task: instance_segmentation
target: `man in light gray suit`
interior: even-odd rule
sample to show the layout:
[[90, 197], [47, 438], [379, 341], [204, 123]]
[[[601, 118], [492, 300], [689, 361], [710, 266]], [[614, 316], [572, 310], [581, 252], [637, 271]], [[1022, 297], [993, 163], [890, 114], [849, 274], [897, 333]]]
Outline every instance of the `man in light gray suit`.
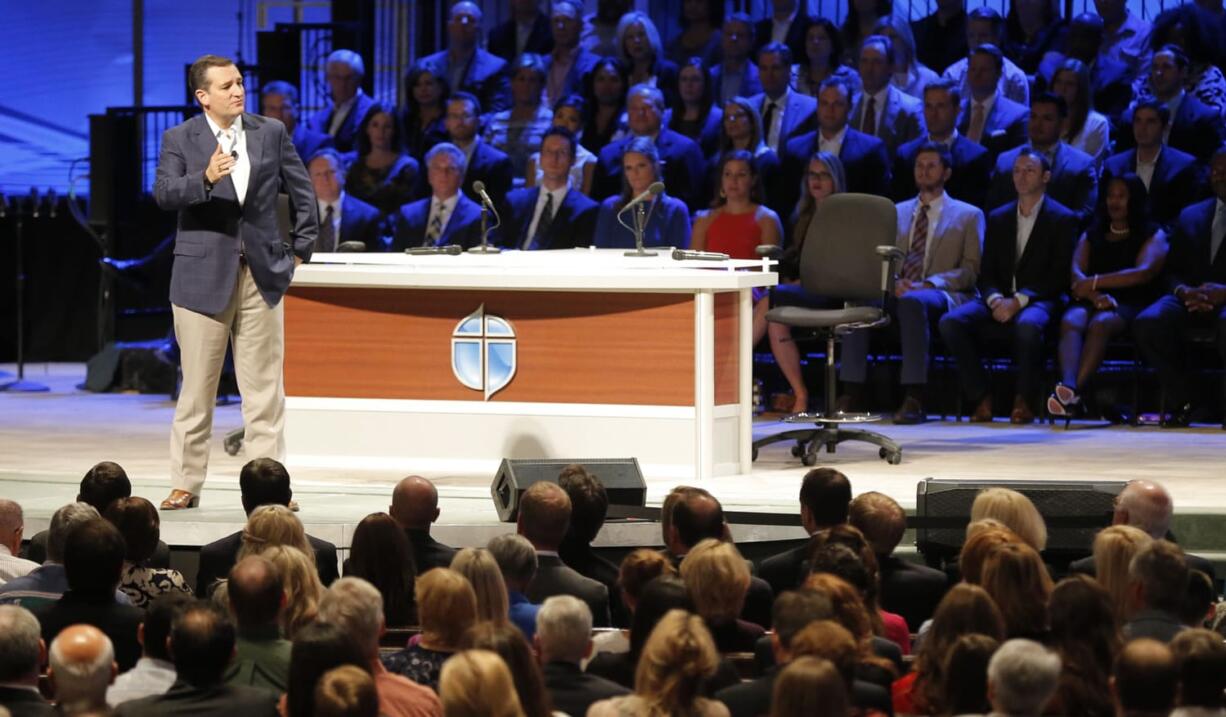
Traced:
[[[898, 230], [896, 245], [907, 253], [895, 283], [896, 302], [892, 314], [899, 327], [902, 349], [901, 382], [905, 390], [905, 399], [894, 415], [894, 422], [902, 424], [920, 423], [927, 419], [922, 404], [927, 375], [931, 331], [945, 313], [975, 297], [985, 226], [984, 212], [974, 206], [950, 197], [943, 189], [951, 174], [952, 160], [946, 146], [929, 141], [916, 154], [914, 176], [919, 195], [897, 204]], [[867, 331], [858, 331], [844, 338], [841, 373], [845, 383], [863, 384], [866, 379]], [[855, 389], [849, 386], [849, 393], [855, 394]]]
[[852, 112], [850, 124], [853, 128], [880, 139], [885, 143], [889, 159], [892, 165], [899, 146], [917, 138], [926, 133], [922, 101], [903, 92], [890, 83], [894, 70], [892, 43], [888, 36], [874, 35], [865, 39], [860, 46], [858, 65], [863, 87]]
[[[228, 344], [232, 343], [245, 427], [244, 445], [247, 457], [284, 459], [283, 299], [298, 263], [309, 259], [318, 233], [317, 207], [310, 179], [282, 122], [243, 112], [245, 97], [242, 75], [230, 59], [206, 54], [191, 65], [188, 81], [204, 112], [163, 133], [154, 194], [160, 208], [179, 213], [170, 291], [176, 337], [181, 347], [182, 383], [171, 434], [171, 494], [161, 505], [163, 511], [196, 507], [205, 479], [217, 386]], [[280, 191], [288, 192], [293, 226], [288, 241], [282, 240], [277, 223], [277, 198]]]

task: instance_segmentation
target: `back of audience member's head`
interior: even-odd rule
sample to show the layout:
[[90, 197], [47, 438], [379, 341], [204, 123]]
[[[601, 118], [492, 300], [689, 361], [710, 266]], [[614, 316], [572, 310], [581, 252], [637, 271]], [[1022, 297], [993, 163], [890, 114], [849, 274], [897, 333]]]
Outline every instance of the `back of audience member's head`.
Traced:
[[394, 488], [389, 513], [398, 524], [407, 529], [427, 530], [437, 518], [439, 514], [437, 489], [432, 482], [422, 476], [410, 475], [400, 480]]
[[20, 549], [21, 537], [24, 531], [24, 513], [20, 504], [8, 499], [0, 498], [0, 545], [10, 549], [14, 554]]
[[989, 554], [984, 564], [981, 585], [992, 597], [1004, 617], [1007, 636], [1023, 636], [1042, 632], [1046, 625], [1046, 607], [1052, 588], [1051, 579], [1039, 554], [1031, 547], [1023, 543], [1009, 543], [1000, 546]]
[[49, 527], [47, 545], [47, 561], [54, 563], [63, 563], [66, 544], [70, 533], [78, 526], [87, 522], [100, 518], [100, 513], [91, 505], [81, 500], [64, 506], [55, 511], [52, 516]]
[[901, 541], [906, 527], [906, 513], [895, 500], [886, 494], [874, 491], [861, 494], [851, 501], [848, 513], [848, 520], [850, 524], [860, 530], [872, 548], [877, 556], [888, 556]]
[[535, 550], [530, 541], [518, 534], [505, 534], [492, 538], [487, 545], [487, 549], [498, 565], [508, 590], [512, 590], [523, 593], [533, 578], [538, 568], [538, 558]]
[[219, 684], [234, 652], [236, 637], [235, 627], [229, 616], [217, 606], [205, 601], [196, 601], [182, 608], [172, 622], [169, 648], [178, 678], [196, 687], [207, 687]]
[[142, 645], [143, 656], [168, 662], [172, 660], [167, 644], [174, 621], [184, 610], [195, 602], [194, 598], [182, 592], [172, 591], [163, 594], [151, 601], [147, 607], [139, 634]]
[[552, 711], [550, 693], [545, 689], [544, 679], [530, 646], [521, 631], [508, 623], [499, 625], [489, 622], [479, 622], [467, 630], [461, 641], [462, 649], [486, 649], [498, 654], [509, 668], [521, 706], [527, 717], [549, 717]]
[[525, 713], [520, 704], [509, 668], [498, 654], [491, 651], [474, 649], [457, 653], [442, 665], [439, 682], [439, 695], [445, 717], [525, 717]]
[[541, 481], [531, 485], [520, 498], [519, 507], [518, 532], [526, 537], [539, 550], [557, 550], [568, 529], [571, 518], [572, 506], [568, 495], [559, 485], [545, 481]]
[[325, 592], [319, 606], [319, 620], [339, 627], [352, 637], [373, 658], [378, 652], [379, 639], [384, 627], [384, 609], [382, 597], [377, 589], [367, 581], [354, 577], [344, 577], [333, 583]]
[[1217, 598], [1217, 594], [1211, 578], [1202, 571], [1189, 569], [1187, 586], [1185, 594], [1178, 613], [1182, 623], [1188, 627], [1197, 628], [1204, 627], [1214, 609]]
[[106, 708], [106, 693], [117, 672], [112, 641], [94, 625], [78, 624], [65, 627], [52, 642], [49, 651], [50, 677], [55, 689], [57, 706], [61, 714], [74, 714], [88, 710]]
[[836, 469], [823, 467], [810, 470], [803, 478], [799, 496], [803, 521], [808, 516], [806, 527], [811, 531], [845, 522], [848, 518], [848, 511], [851, 500], [851, 486], [846, 476]]
[[644, 586], [652, 580], [663, 575], [672, 576], [676, 575], [676, 570], [666, 556], [658, 551], [645, 548], [640, 548], [627, 555], [622, 561], [619, 567], [618, 584], [621, 589], [623, 602], [632, 613], [635, 609]]
[[1181, 607], [1187, 590], [1188, 570], [1183, 550], [1173, 542], [1165, 540], [1155, 540], [1137, 550], [1129, 565], [1129, 574], [1135, 592], [1143, 602], [1145, 607], [1177, 614]]
[[1130, 586], [1129, 567], [1132, 559], [1141, 547], [1151, 542], [1152, 538], [1141, 529], [1126, 525], [1114, 525], [1103, 529], [1096, 535], [1093, 545], [1093, 559], [1095, 567], [1095, 579], [1109, 592], [1117, 618], [1126, 622], [1134, 608]]
[[451, 569], [463, 575], [471, 584], [477, 599], [477, 616], [479, 621], [487, 621], [500, 624], [509, 622], [509, 601], [508, 592], [498, 565], [488, 550], [480, 548], [465, 548], [457, 552], [450, 565]]
[[852, 688], [863, 651], [858, 641], [845, 627], [832, 620], [818, 620], [807, 625], [794, 636], [791, 642], [791, 653], [793, 660], [805, 657], [817, 657], [829, 660], [836, 669], [849, 693]]
[[944, 666], [947, 656], [955, 643], [964, 635], [975, 634], [986, 635], [999, 643], [1004, 640], [1005, 632], [1004, 620], [998, 608], [985, 590], [977, 585], [960, 583], [949, 590], [939, 603], [934, 613], [931, 626], [917, 655], [914, 670], [928, 684], [923, 694], [933, 708], [942, 699], [941, 688], [944, 683]]
[[281, 574], [275, 565], [264, 557], [256, 555], [241, 559], [230, 571], [226, 586], [226, 593], [230, 609], [241, 632], [278, 625], [278, 620], [286, 595]]
[[407, 535], [397, 522], [388, 513], [372, 513], [364, 518], [355, 529], [346, 566], [346, 575], [361, 578], [371, 583], [383, 597], [387, 623], [392, 626], [405, 626], [413, 624], [416, 618], [413, 594], [416, 571], [413, 554]]
[[976, 497], [972, 505], [970, 519], [975, 521], [985, 518], [994, 518], [1000, 521], [1038, 552], [1046, 548], [1047, 532], [1043, 518], [1031, 500], [1023, 494], [1012, 489], [996, 487], [981, 491]]
[[275, 505], [288, 506], [292, 498], [292, 490], [290, 486], [290, 477], [284, 465], [278, 461], [271, 458], [259, 458], [247, 462], [240, 471], [240, 487], [242, 504], [245, 512], [250, 515], [256, 508], [265, 505]]
[[873, 623], [859, 590], [842, 578], [830, 573], [813, 573], [808, 576], [803, 584], [803, 588], [817, 591], [827, 596], [834, 610], [836, 620], [850, 631], [861, 642], [867, 644], [873, 634]]
[[109, 461], [103, 461], [90, 468], [81, 480], [77, 501], [87, 503], [101, 514], [113, 501], [131, 496], [132, 490], [130, 481], [124, 469], [116, 463]]
[[330, 670], [345, 665], [351, 665], [369, 673], [368, 658], [359, 642], [341, 627], [330, 623], [316, 622], [304, 626], [294, 638], [291, 652], [286, 696], [286, 717], [313, 717], [315, 710], [315, 687], [320, 678]]
[[1054, 693], [1057, 686], [1061, 668], [1060, 658], [1039, 643], [1025, 639], [1011, 639], [999, 647], [989, 662], [988, 670], [989, 692], [994, 711], [1017, 717], [1037, 716]]
[[580, 464], [572, 464], [565, 467], [559, 475], [558, 484], [567, 494], [570, 499], [572, 508], [570, 524], [564, 542], [571, 543], [576, 547], [589, 545], [593, 541], [603, 525], [606, 517], [609, 501], [606, 489], [599, 479]]
[[42, 641], [39, 621], [28, 609], [15, 605], [0, 605], [0, 635], [5, 636], [0, 642], [0, 682], [11, 683], [26, 681], [36, 682], [40, 667], [44, 659], [45, 646]]
[[1169, 530], [1173, 509], [1173, 502], [1169, 493], [1161, 484], [1148, 480], [1134, 480], [1128, 482], [1117, 498], [1114, 519], [1115, 523], [1134, 526], [1144, 531], [1155, 539], [1163, 538]]
[[959, 569], [964, 582], [977, 585], [981, 583], [983, 566], [989, 554], [1002, 544], [1022, 542], [1021, 538], [1012, 531], [993, 519], [987, 519], [980, 521], [975, 521], [968, 525], [966, 539], [959, 553]]
[[783, 650], [790, 650], [793, 639], [806, 626], [816, 621], [833, 619], [834, 611], [829, 597], [824, 594], [809, 590], [783, 591], [775, 600], [772, 607], [772, 625], [777, 642]]
[[258, 554], [268, 548], [275, 546], [291, 546], [303, 552], [314, 562], [314, 551], [306, 536], [305, 530], [299, 518], [286, 506], [275, 504], [267, 504], [256, 508], [249, 514], [247, 522], [242, 534], [242, 544], [236, 556], [240, 559], [249, 555]]
[[1058, 583], [1052, 590], [1048, 605], [1049, 645], [1061, 653], [1075, 656], [1080, 665], [1088, 659], [1092, 665], [1105, 673], [1109, 671], [1120, 646], [1119, 620], [1114, 612], [1109, 593], [1092, 578], [1084, 575], [1071, 575]]
[[1112, 691], [1117, 704], [1118, 714], [1129, 714], [1133, 713], [1166, 715], [1174, 707], [1179, 683], [1179, 671], [1176, 659], [1167, 645], [1149, 638], [1139, 638], [1125, 644], [1116, 661], [1111, 679]]
[[537, 614], [535, 640], [542, 662], [555, 661], [578, 663], [588, 656], [591, 646], [592, 614], [586, 603], [571, 595], [556, 595], [546, 598]]
[[674, 609], [689, 611], [693, 610], [693, 604], [684, 582], [680, 578], [673, 576], [662, 576], [649, 582], [642, 590], [637, 608], [631, 621], [629, 654], [633, 662], [637, 661], [643, 647], [656, 625], [665, 614]]
[[[823, 542], [819, 538], [828, 531], [816, 533], [812, 542], [817, 546], [810, 555], [810, 570], [814, 573], [825, 573], [837, 576], [853, 586], [859, 592], [875, 632], [880, 632], [882, 628], [877, 597], [878, 591], [878, 580], [875, 557], [865, 541], [861, 543], [863, 550], [859, 552], [845, 542]], [[845, 526], [849, 530], [856, 530], [850, 526]]]
[[997, 639], [983, 634], [971, 633], [961, 636], [953, 642], [943, 662], [938, 704], [942, 714], [954, 715], [967, 714], [988, 714], [991, 710], [987, 689], [988, 666], [991, 658], [1001, 643]]
[[93, 596], [108, 595], [116, 589], [121, 579], [126, 548], [123, 537], [115, 526], [103, 519], [97, 518], [78, 525], [69, 533], [64, 549], [64, 565], [69, 589], [76, 593]]
[[424, 573], [416, 582], [416, 599], [423, 636], [444, 651], [457, 649], [463, 633], [477, 621], [477, 599], [471, 584], [459, 573], [448, 568], [435, 568]]
[[149, 559], [156, 550], [160, 535], [160, 518], [158, 512], [151, 502], [144, 498], [135, 496], [119, 499], [111, 503], [104, 512], [104, 518], [117, 527], [124, 539], [126, 547], [125, 561], [138, 564]]
[[658, 622], [644, 646], [635, 673], [635, 693], [647, 703], [649, 714], [691, 714], [694, 710], [694, 703], [701, 693], [704, 682], [717, 670], [719, 656], [710, 632], [700, 617], [681, 610], [671, 610]]
[[694, 548], [700, 541], [707, 539], [723, 539], [726, 529], [722, 505], [706, 489], [693, 489], [682, 495], [672, 508], [672, 526], [677, 539], [682, 546], [688, 549]]
[[661, 505], [660, 521], [662, 538], [666, 547], [669, 543], [674, 509], [677, 503], [685, 497], [695, 492], [702, 493], [705, 489], [683, 485], [677, 485], [665, 497]]
[[793, 661], [781, 670], [773, 685], [770, 717], [791, 717], [797, 715], [821, 715], [831, 717], [844, 717], [849, 714], [850, 694], [836, 668], [827, 660], [818, 657], [806, 656]]
[[687, 587], [697, 612], [710, 623], [724, 623], [734, 621], [742, 611], [751, 580], [751, 576], [747, 564], [735, 546], [709, 537], [694, 546], [681, 563], [680, 574]]
[[265, 550], [259, 554], [274, 564], [280, 574], [285, 595], [285, 608], [281, 616], [282, 629], [287, 639], [293, 639], [298, 629], [313, 621], [317, 615], [319, 602], [324, 590], [313, 561], [305, 553], [291, 546], [275, 546]]
[[1169, 648], [1175, 660], [1179, 674], [1178, 705], [1182, 707], [1199, 707], [1208, 710], [1219, 710], [1226, 705], [1226, 643], [1219, 634], [1207, 629], [1195, 628], [1182, 631], [1171, 640]]
[[330, 670], [320, 677], [314, 691], [314, 717], [379, 717], [379, 698], [373, 678], [368, 672], [351, 665], [343, 665]]

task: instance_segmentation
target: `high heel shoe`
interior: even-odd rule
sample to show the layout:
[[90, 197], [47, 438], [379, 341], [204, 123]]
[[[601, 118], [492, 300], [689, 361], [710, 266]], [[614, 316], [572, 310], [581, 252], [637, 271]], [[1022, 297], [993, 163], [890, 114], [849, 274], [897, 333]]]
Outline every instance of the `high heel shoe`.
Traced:
[[1055, 417], [1061, 417], [1065, 419], [1066, 431], [1074, 417], [1078, 417], [1082, 414], [1084, 407], [1080, 396], [1071, 388], [1061, 383], [1057, 383], [1053, 392], [1047, 400], [1046, 407], [1049, 414]]

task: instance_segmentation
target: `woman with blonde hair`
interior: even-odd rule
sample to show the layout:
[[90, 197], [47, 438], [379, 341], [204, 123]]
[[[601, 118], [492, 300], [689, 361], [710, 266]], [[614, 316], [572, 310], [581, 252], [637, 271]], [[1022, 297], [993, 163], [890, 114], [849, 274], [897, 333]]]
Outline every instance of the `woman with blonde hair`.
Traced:
[[1116, 617], [1122, 624], [1128, 620], [1134, 608], [1129, 587], [1129, 565], [1132, 559], [1141, 548], [1152, 542], [1152, 537], [1138, 528], [1125, 525], [1114, 525], [1103, 529], [1096, 535], [1093, 545], [1093, 557], [1095, 572], [1095, 580], [1108, 591]]
[[236, 557], [236, 563], [251, 555], [259, 554], [269, 547], [286, 545], [296, 548], [307, 556], [313, 567], [315, 563], [315, 554], [307, 538], [303, 525], [297, 516], [287, 506], [272, 504], [261, 506], [252, 511], [242, 534], [242, 542]]
[[988, 555], [984, 563], [981, 585], [995, 601], [1004, 618], [1007, 638], [1027, 638], [1043, 642], [1047, 634], [1047, 606], [1053, 586], [1049, 573], [1037, 551], [1023, 543], [1008, 543], [999, 546]]
[[807, 656], [792, 660], [779, 674], [774, 683], [770, 717], [797, 717], [801, 716], [846, 717], [849, 713], [849, 697], [843, 679], [830, 661], [819, 657]]
[[718, 666], [718, 654], [713, 640], [701, 618], [681, 610], [671, 610], [657, 624], [643, 649], [635, 674], [635, 689], [633, 694], [597, 702], [588, 710], [588, 717], [620, 717], [624, 715], [638, 715], [646, 717], [722, 717], [730, 714], [726, 706], [719, 702], [700, 697], [706, 679], [714, 675]]
[[740, 619], [751, 578], [746, 562], [734, 545], [708, 537], [695, 545], [681, 563], [680, 574], [698, 614], [702, 617], [711, 633], [720, 652], [752, 651], [756, 642], [764, 633], [763, 627]]
[[315, 620], [324, 590], [311, 555], [291, 545], [273, 545], [258, 554], [275, 565], [282, 578], [285, 595], [285, 606], [281, 618], [282, 631], [286, 639], [292, 640], [298, 631]]
[[403, 676], [437, 691], [439, 687], [440, 670], [444, 662], [458, 650], [464, 633], [477, 621], [477, 598], [472, 586], [464, 576], [450, 568], [435, 568], [418, 577], [415, 587], [415, 598], [422, 631], [411, 639], [405, 649], [382, 658], [383, 665], [389, 671]]
[[509, 669], [520, 706], [527, 717], [550, 717], [552, 710], [550, 692], [546, 689], [543, 675], [532, 648], [520, 630], [507, 621], [500, 625], [482, 620], [469, 629], [462, 638], [461, 645], [464, 649], [482, 649], [492, 651], [500, 656]]
[[1042, 551], [1046, 548], [1047, 532], [1043, 518], [1031, 500], [1021, 493], [1007, 488], [996, 487], [983, 490], [976, 496], [971, 509], [970, 521], [976, 521], [986, 518], [995, 518], [1015, 533], [1026, 543], [1037, 551]]
[[451, 569], [466, 577], [473, 588], [477, 601], [477, 619], [500, 625], [509, 624], [509, 598], [506, 586], [498, 565], [489, 550], [482, 548], [464, 548], [457, 553], [451, 563]]
[[492, 651], [475, 649], [457, 653], [443, 664], [439, 680], [439, 695], [445, 717], [524, 717], [510, 672], [502, 658]]

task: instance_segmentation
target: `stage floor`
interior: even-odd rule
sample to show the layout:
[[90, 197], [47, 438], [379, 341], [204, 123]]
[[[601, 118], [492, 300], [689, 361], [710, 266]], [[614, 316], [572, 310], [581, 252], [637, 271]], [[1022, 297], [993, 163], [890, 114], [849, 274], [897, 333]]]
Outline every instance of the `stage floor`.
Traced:
[[[888, 493], [910, 510], [915, 504], [917, 483], [924, 478], [1014, 480], [1124, 480], [1150, 477], [1166, 483], [1176, 502], [1177, 530], [1185, 546], [1202, 551], [1226, 552], [1226, 432], [1216, 425], [1177, 431], [1074, 423], [1071, 430], [1043, 425], [1016, 427], [1002, 421], [987, 425], [935, 421], [919, 426], [879, 426], [904, 447], [903, 463], [893, 467], [878, 458], [876, 446], [844, 443], [834, 455], [823, 454], [818, 464], [836, 467], [849, 476], [855, 493], [873, 490]], [[137, 493], [157, 502], [168, 492], [167, 453], [173, 402], [163, 395], [95, 394], [76, 389], [86, 373], [83, 364], [37, 364], [27, 367], [26, 378], [48, 384], [50, 392], [27, 394], [0, 393], [0, 496], [20, 501], [26, 511], [27, 536], [45, 527], [53, 510], [74, 498], [81, 475], [99, 460], [114, 460], [125, 467]], [[433, 534], [452, 545], [477, 545], [513, 527], [499, 523], [488, 490], [494, 471], [466, 475], [423, 472], [408, 464], [396, 471], [333, 471], [292, 465], [294, 492], [302, 507], [300, 516], [311, 533], [347, 547], [352, 528], [367, 514], [387, 509], [392, 485], [403, 475], [420, 472], [438, 485], [442, 514]], [[244, 521], [236, 482], [245, 457], [226, 455], [219, 438], [213, 442], [208, 486], [199, 510], [163, 514], [162, 538], [174, 546], [194, 547], [239, 529]], [[731, 510], [796, 514], [799, 482], [806, 470], [783, 443], [764, 449], [751, 474], [719, 478], [705, 485]], [[609, 523], [597, 543], [606, 546], [642, 545], [658, 541], [659, 529], [652, 523]], [[800, 528], [744, 525], [733, 527], [737, 542], [770, 541], [801, 537]], [[242, 423], [237, 404], [217, 407], [214, 433], [219, 437]], [[648, 505], [658, 505], [677, 480], [648, 477]], [[755, 438], [781, 429], [775, 420], [755, 420]], [[0, 365], [0, 383], [8, 379], [14, 367]]]

